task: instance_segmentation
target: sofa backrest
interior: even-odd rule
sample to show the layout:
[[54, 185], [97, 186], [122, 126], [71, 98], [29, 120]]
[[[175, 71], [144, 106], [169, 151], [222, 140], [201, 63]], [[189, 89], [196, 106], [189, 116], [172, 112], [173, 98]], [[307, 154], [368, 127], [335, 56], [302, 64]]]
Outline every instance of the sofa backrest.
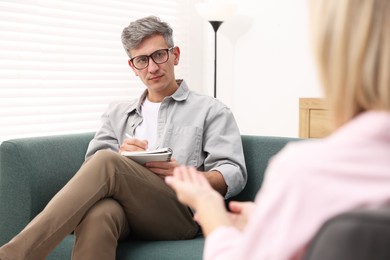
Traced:
[[[0, 165], [0, 173], [11, 172], [12, 176], [5, 174], [0, 175], [0, 207], [2, 200], [15, 199], [15, 194], [23, 203], [23, 200], [34, 200], [34, 198], [27, 197], [27, 194], [36, 194], [39, 200], [31, 204], [37, 207], [30, 210], [33, 214], [38, 213], [62, 186], [69, 180], [82, 164], [89, 141], [93, 138], [94, 133], [52, 136], [16, 139], [3, 142], [0, 147], [1, 164]], [[269, 159], [283, 148], [288, 142], [300, 140], [296, 138], [242, 135], [242, 140], [246, 165], [248, 173], [248, 180], [245, 189], [238, 195], [232, 198], [235, 200], [254, 200], [256, 194], [261, 186]], [[24, 189], [33, 187], [34, 191], [29, 192], [25, 192]], [[32, 182], [28, 185], [23, 185], [23, 181]], [[17, 184], [12, 183], [19, 180], [22, 182]], [[24, 175], [20, 177], [14, 175]], [[8, 210], [3, 207], [2, 210]]]
[[229, 199], [229, 200], [246, 201], [253, 201], [256, 195], [262, 184], [264, 176], [265, 171], [267, 167], [269, 159], [274, 155], [280, 151], [288, 142], [301, 140], [298, 138], [278, 137], [264, 136], [258, 136], [242, 135], [242, 141], [246, 165], [248, 174], [248, 180], [246, 185], [243, 191], [239, 194]]

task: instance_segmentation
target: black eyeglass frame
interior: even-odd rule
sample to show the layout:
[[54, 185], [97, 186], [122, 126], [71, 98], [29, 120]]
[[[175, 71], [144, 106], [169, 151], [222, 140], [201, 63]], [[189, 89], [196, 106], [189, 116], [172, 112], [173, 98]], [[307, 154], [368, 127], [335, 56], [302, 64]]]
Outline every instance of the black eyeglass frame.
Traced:
[[[155, 51], [149, 55], [141, 55], [134, 57], [129, 60], [132, 64], [137, 70], [142, 70], [148, 67], [149, 65], [149, 60], [152, 59], [154, 63], [158, 64], [162, 64], [167, 62], [169, 58], [169, 52], [175, 48], [175, 46], [172, 47], [164, 49], [160, 49]], [[161, 52], [159, 51], [166, 51], [167, 55], [167, 57], [165, 61], [161, 62], [156, 62], [152, 55], [154, 55], [158, 52]], [[138, 68], [134, 63], [133, 60], [140, 57], [144, 57], [147, 58], [147, 62], [146, 66], [142, 68]]]

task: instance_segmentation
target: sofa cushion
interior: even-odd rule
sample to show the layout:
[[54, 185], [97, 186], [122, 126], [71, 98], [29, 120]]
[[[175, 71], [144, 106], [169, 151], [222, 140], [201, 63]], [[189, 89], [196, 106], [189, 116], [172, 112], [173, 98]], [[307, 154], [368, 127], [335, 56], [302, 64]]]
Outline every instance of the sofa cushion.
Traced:
[[[119, 242], [117, 252], [116, 260], [135, 259], [162, 260], [180, 260], [184, 259], [189, 260], [201, 260], [204, 246], [204, 238], [201, 236], [191, 240], [163, 241], [131, 241], [127, 240]], [[48, 257], [47, 260], [71, 259], [71, 249], [74, 243], [74, 235], [69, 235], [64, 239]]]
[[201, 260], [203, 251], [204, 243], [204, 238], [201, 236], [197, 237], [197, 238], [189, 240], [161, 241], [124, 241], [120, 242], [117, 251], [117, 255], [116, 259], [120, 260], [123, 259], [137, 259], [160, 260], [179, 260], [183, 259], [188, 260]]

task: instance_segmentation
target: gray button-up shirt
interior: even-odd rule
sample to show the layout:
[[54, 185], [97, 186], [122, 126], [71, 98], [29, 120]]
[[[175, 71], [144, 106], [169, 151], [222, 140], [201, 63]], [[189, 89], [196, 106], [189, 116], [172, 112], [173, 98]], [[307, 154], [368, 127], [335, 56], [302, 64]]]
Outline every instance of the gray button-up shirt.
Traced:
[[[228, 188], [225, 198], [238, 194], [245, 186], [247, 179], [247, 175], [240, 133], [232, 112], [228, 107], [216, 99], [190, 91], [185, 82], [181, 81], [180, 86], [174, 94], [163, 99], [158, 114], [156, 146], [150, 149], [168, 147], [173, 150], [173, 156], [179, 164], [192, 166], [201, 171], [219, 171], [223, 176]], [[102, 126], [96, 133], [94, 138], [90, 143], [86, 154], [86, 158], [92, 155], [98, 150], [107, 149], [118, 151], [125, 138], [126, 133], [133, 135], [136, 127], [142, 122], [141, 105], [146, 96], [146, 90], [140, 98], [129, 101], [111, 103], [102, 117]]]

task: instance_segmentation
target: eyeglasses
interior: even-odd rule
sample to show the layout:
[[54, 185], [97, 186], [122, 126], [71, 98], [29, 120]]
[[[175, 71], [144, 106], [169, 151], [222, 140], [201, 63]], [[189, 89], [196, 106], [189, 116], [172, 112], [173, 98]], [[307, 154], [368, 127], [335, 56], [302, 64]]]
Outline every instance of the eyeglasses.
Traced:
[[169, 51], [170, 51], [175, 47], [171, 47], [171, 48], [164, 49], [160, 49], [154, 52], [150, 55], [142, 55], [134, 57], [130, 60], [130, 61], [136, 69], [141, 70], [146, 68], [149, 64], [149, 59], [151, 58], [155, 64], [162, 64], [168, 61], [169, 55]]

